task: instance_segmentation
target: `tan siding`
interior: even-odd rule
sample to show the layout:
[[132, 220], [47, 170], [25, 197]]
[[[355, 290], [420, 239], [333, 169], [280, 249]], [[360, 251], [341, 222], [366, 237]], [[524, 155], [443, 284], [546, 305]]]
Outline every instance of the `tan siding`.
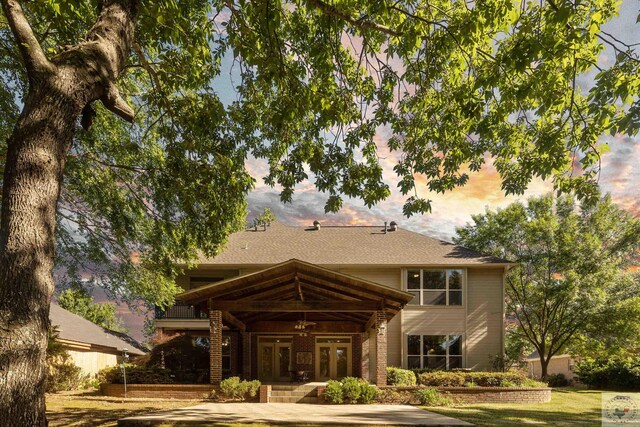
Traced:
[[[345, 268], [338, 271], [345, 274], [360, 278], [397, 289], [401, 289], [401, 269], [397, 268], [386, 269], [382, 268], [377, 269], [373, 268], [369, 269], [363, 269]], [[399, 313], [389, 322], [387, 329], [387, 362], [388, 366], [402, 366], [401, 348], [402, 344], [402, 325]], [[371, 372], [375, 372], [375, 368], [371, 368]], [[373, 355], [371, 360], [375, 360], [375, 355]]]
[[389, 322], [387, 329], [387, 366], [395, 366], [399, 367], [402, 366], [402, 358], [401, 354], [402, 344], [402, 332], [401, 317], [399, 313]]
[[198, 270], [194, 270], [188, 271], [183, 275], [179, 275], [176, 279], [176, 284], [186, 290], [190, 290], [190, 277], [214, 277], [224, 279], [235, 277], [239, 275], [239, 270], [221, 269], [202, 269]]
[[456, 334], [463, 333], [465, 329], [464, 314], [464, 308], [441, 307], [435, 308], [417, 308], [405, 307], [403, 314], [403, 321], [404, 331], [406, 334], [415, 333], [433, 335]]
[[378, 269], [374, 268], [366, 269], [340, 269], [339, 272], [345, 274], [360, 278], [387, 286], [397, 289], [401, 289], [401, 270], [397, 268], [386, 269], [382, 268]]
[[99, 370], [107, 367], [116, 365], [118, 363], [116, 355], [112, 354], [104, 353], [93, 351], [68, 350], [71, 359], [74, 364], [81, 368], [83, 374], [91, 377], [95, 377]]
[[503, 269], [468, 269], [467, 274], [467, 330], [465, 338], [466, 360], [466, 367], [476, 370], [487, 370], [491, 368], [489, 357], [498, 354], [502, 353], [503, 316], [502, 312], [503, 284]]

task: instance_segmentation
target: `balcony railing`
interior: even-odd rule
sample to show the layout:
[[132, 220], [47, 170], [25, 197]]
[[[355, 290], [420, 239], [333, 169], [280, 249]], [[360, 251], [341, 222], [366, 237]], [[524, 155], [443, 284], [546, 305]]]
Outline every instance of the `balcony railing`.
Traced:
[[160, 307], [155, 307], [155, 320], [162, 319], [208, 319], [208, 315], [207, 311], [199, 309], [182, 301], [176, 300], [175, 305], [163, 311]]

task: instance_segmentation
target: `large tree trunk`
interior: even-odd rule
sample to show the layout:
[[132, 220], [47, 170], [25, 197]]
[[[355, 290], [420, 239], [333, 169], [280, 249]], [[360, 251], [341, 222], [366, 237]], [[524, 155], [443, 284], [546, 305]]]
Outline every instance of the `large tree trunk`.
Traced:
[[4, 381], [0, 386], [0, 425], [38, 426], [44, 424], [44, 387], [49, 305], [54, 286], [52, 275], [54, 256], [56, 209], [65, 157], [71, 142], [76, 119], [79, 111], [64, 94], [46, 87], [32, 89], [26, 101], [23, 112], [9, 141], [4, 179], [0, 241], [0, 363]]
[[[54, 287], [52, 272], [54, 264], [56, 209], [62, 183], [65, 160], [72, 142], [78, 116], [92, 101], [100, 99], [111, 110], [124, 117], [132, 118], [130, 109], [119, 97], [114, 85], [116, 79], [124, 67], [133, 37], [133, 27], [138, 1], [101, 1], [103, 8], [99, 19], [83, 42], [53, 58], [48, 65], [35, 73], [26, 59], [30, 85], [22, 113], [9, 140], [4, 175], [0, 223], [0, 426], [46, 426], [44, 391], [49, 306]], [[5, 13], [13, 11], [7, 6]]]

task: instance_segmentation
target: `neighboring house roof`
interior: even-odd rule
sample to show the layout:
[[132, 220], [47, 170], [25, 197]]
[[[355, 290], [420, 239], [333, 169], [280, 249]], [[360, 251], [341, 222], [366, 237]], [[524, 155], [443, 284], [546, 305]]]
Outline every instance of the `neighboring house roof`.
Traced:
[[318, 265], [348, 265], [407, 266], [449, 265], [455, 266], [492, 265], [506, 266], [514, 264], [506, 260], [482, 254], [472, 250], [398, 227], [395, 231], [385, 231], [383, 226], [321, 226], [318, 231], [313, 227], [293, 227], [275, 221], [266, 227], [260, 226], [232, 234], [225, 249], [215, 258], [201, 258], [200, 262], [204, 265], [267, 265], [278, 264], [294, 258]]
[[60, 340], [89, 344], [102, 347], [110, 347], [114, 351], [121, 352], [126, 348], [129, 354], [136, 355], [141, 355], [145, 354], [144, 347], [134, 339], [123, 333], [111, 331], [101, 327], [71, 312], [66, 310], [52, 302], [50, 309], [50, 320], [52, 325], [58, 326]]

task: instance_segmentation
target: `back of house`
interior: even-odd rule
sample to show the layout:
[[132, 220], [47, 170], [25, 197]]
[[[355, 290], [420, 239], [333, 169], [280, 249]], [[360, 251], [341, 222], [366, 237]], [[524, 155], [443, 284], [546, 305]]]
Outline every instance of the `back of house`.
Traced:
[[504, 272], [512, 265], [504, 260], [478, 253], [456, 245], [403, 229], [395, 223], [382, 226], [323, 226], [318, 223], [308, 227], [292, 227], [275, 221], [232, 234], [224, 251], [212, 259], [202, 258], [198, 267], [179, 277], [177, 282], [184, 290], [172, 308], [156, 311], [156, 327], [161, 334], [183, 333], [191, 335], [195, 343], [210, 348], [210, 382], [215, 384], [225, 377], [236, 375], [265, 382], [287, 381], [293, 378], [320, 381], [358, 376], [379, 384], [386, 382], [386, 366], [394, 366], [415, 369], [456, 369], [489, 370], [491, 357], [503, 353]]

